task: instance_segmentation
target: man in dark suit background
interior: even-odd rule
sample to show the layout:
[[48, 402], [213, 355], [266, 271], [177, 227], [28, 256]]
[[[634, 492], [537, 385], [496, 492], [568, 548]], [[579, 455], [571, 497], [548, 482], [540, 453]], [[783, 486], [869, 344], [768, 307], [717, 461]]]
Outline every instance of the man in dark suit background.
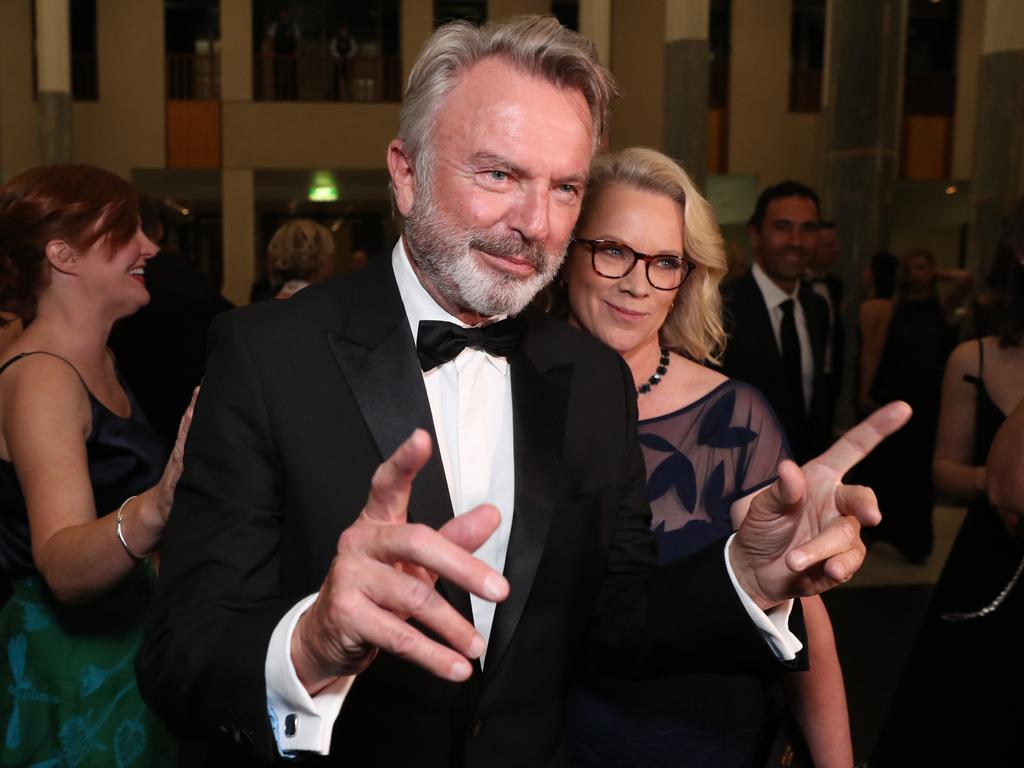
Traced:
[[[446, 25], [433, 34], [411, 74], [398, 133], [386, 151], [396, 208], [405, 218], [403, 237], [387, 260], [309, 288], [287, 302], [265, 302], [215, 322], [209, 364], [187, 445], [183, 474], [163, 545], [160, 584], [137, 667], [141, 691], [156, 711], [185, 732], [217, 732], [266, 761], [291, 753], [320, 753], [337, 765], [566, 765], [561, 729], [564, 696], [572, 678], [592, 664], [631, 676], [678, 668], [765, 670], [798, 663], [799, 641], [785, 629], [787, 597], [819, 591], [850, 577], [863, 559], [858, 520], [873, 524], [879, 513], [869, 490], [838, 485], [843, 469], [863, 455], [854, 440], [839, 443], [825, 462], [780, 467], [781, 481], [754, 500], [742, 529], [730, 540], [664, 569], [655, 569], [636, 430], [635, 384], [621, 359], [587, 335], [537, 312], [515, 317], [558, 268], [578, 212], [592, 151], [603, 144], [613, 83], [588, 42], [546, 17], [523, 17], [495, 26]], [[881, 410], [853, 436], [868, 446], [906, 420], [906, 407]]]
[[[212, 284], [209, 277], [189, 262], [183, 255], [162, 249], [145, 264], [144, 278], [150, 297], [149, 303], [133, 315], [118, 321], [111, 334], [110, 344], [117, 360], [118, 367], [150, 423], [163, 440], [169, 453], [174, 444], [182, 414], [190, 402], [193, 390], [200, 382], [205, 366], [209, 328], [215, 316], [234, 307]], [[148, 238], [159, 246], [163, 239], [164, 228], [157, 203], [147, 196], [139, 195], [140, 225]]]
[[828, 388], [831, 412], [830, 423], [834, 424], [837, 405], [843, 383], [845, 346], [845, 329], [843, 319], [844, 288], [842, 279], [832, 271], [841, 255], [840, 243], [836, 223], [829, 220], [820, 220], [817, 245], [812, 254], [810, 263], [804, 274], [804, 279], [828, 304], [829, 321], [824, 366], [825, 381]]
[[723, 287], [726, 328], [729, 336], [722, 367], [725, 374], [756, 386], [771, 403], [786, 434], [795, 460], [802, 463], [824, 450], [830, 442], [832, 410], [824, 376], [824, 362], [828, 324], [827, 302], [800, 281], [817, 245], [819, 221], [819, 201], [813, 190], [797, 181], [786, 181], [764, 189], [747, 226], [755, 261], [750, 272]]

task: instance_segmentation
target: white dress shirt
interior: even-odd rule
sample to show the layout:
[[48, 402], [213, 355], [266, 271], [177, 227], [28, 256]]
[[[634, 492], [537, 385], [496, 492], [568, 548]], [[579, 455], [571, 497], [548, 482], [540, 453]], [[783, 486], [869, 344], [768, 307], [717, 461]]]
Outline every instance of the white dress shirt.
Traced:
[[[503, 571], [511, 527], [514, 497], [513, 424], [511, 381], [508, 361], [468, 347], [458, 357], [423, 374], [440, 454], [455, 515], [461, 514], [485, 502], [493, 504], [501, 511], [501, 524], [475, 555], [499, 572]], [[315, 593], [301, 600], [282, 618], [271, 636], [265, 668], [269, 717], [281, 753], [304, 751], [329, 754], [332, 728], [355, 676], [341, 678], [313, 697], [301, 685], [290, 659], [291, 637], [298, 620], [316, 598]], [[398, 287], [414, 339], [421, 320], [444, 320], [466, 326], [439, 306], [420, 283], [399, 240], [391, 256]], [[728, 572], [744, 606], [777, 656], [791, 661], [802, 648], [800, 641], [787, 629], [792, 600], [765, 614], [739, 587], [729, 562], [728, 545], [724, 553]], [[470, 595], [474, 624], [486, 641], [489, 637], [496, 604]]]
[[813, 352], [806, 319], [799, 297], [800, 283], [798, 279], [792, 292], [787, 294], [772, 281], [756, 261], [752, 268], [752, 274], [767, 307], [777, 347], [781, 355], [782, 351], [781, 332], [781, 325], [783, 314], [781, 304], [788, 299], [792, 299], [794, 303], [794, 319], [800, 346], [802, 382], [805, 415], [809, 411], [813, 394], [814, 376]]

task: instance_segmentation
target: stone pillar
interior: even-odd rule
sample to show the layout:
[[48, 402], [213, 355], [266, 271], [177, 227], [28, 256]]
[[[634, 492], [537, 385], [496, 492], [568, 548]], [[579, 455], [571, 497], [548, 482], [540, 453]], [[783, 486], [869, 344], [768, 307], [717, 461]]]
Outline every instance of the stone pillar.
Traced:
[[594, 43], [601, 63], [607, 68], [611, 68], [610, 52], [611, 48], [611, 0], [580, 0], [578, 7], [578, 22], [579, 32]]
[[[836, 220], [842, 254], [835, 270], [843, 280], [848, 298], [843, 313], [849, 336], [853, 340], [862, 270], [874, 253], [887, 247], [890, 233], [893, 184], [897, 174], [899, 129], [901, 124], [908, 0], [830, 0], [826, 35], [829, 42], [825, 98], [822, 203], [822, 216]], [[840, 397], [839, 423], [849, 423], [852, 374], [845, 379]], [[855, 343], [846, 344], [846, 371], [854, 371]]]
[[256, 273], [255, 234], [255, 207], [254, 172], [248, 169], [230, 170], [225, 169], [222, 173], [223, 271], [223, 294], [236, 305], [243, 305], [249, 302], [250, 289]]
[[71, 158], [71, 62], [69, 0], [36, 0], [37, 107], [40, 160], [42, 164], [69, 162]]
[[251, 0], [220, 0], [221, 54], [221, 101], [252, 101], [253, 93], [254, 57], [252, 29], [253, 21]]
[[1024, 5], [1016, 0], [986, 0], [978, 78], [977, 113], [974, 142], [974, 168], [968, 265], [979, 281], [986, 275], [995, 253], [997, 241], [1005, 219], [1024, 190]]
[[699, 188], [704, 189], [707, 174], [709, 87], [709, 39], [710, 0], [674, 0], [666, 4], [666, 25], [665, 30], [663, 143], [665, 152], [679, 162], [689, 174]]

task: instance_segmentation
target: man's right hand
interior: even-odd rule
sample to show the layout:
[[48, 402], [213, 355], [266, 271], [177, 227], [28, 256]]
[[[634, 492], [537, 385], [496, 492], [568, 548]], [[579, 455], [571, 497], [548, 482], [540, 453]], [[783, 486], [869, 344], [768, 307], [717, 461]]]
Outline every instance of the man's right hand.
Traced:
[[[510, 593], [507, 579], [472, 555], [497, 528], [501, 517], [495, 507], [484, 504], [451, 520], [439, 530], [407, 522], [407, 510], [413, 478], [429, 459], [432, 448], [428, 433], [418, 429], [375, 471], [368, 500], [357, 520], [339, 538], [336, 555], [315, 601], [300, 619], [292, 636], [291, 657], [300, 681], [312, 696], [341, 676], [356, 675], [367, 667], [380, 649], [417, 664], [440, 677], [454, 681], [465, 681], [472, 673], [471, 659], [479, 658], [486, 648], [485, 639], [434, 588], [439, 576], [484, 599], [499, 602]], [[407, 621], [411, 617], [443, 638], [451, 647], [428, 638]]]

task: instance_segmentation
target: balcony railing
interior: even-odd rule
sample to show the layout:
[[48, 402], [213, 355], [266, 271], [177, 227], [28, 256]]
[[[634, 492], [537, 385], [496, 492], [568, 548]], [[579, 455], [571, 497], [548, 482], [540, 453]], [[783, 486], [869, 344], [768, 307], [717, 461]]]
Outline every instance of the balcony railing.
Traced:
[[340, 61], [329, 56], [304, 55], [297, 57], [261, 54], [254, 57], [254, 99], [268, 101], [399, 101], [401, 97], [401, 62], [399, 57], [380, 57], [360, 56]]
[[166, 65], [166, 87], [168, 100], [218, 100], [220, 96], [220, 57], [216, 54], [168, 54]]

